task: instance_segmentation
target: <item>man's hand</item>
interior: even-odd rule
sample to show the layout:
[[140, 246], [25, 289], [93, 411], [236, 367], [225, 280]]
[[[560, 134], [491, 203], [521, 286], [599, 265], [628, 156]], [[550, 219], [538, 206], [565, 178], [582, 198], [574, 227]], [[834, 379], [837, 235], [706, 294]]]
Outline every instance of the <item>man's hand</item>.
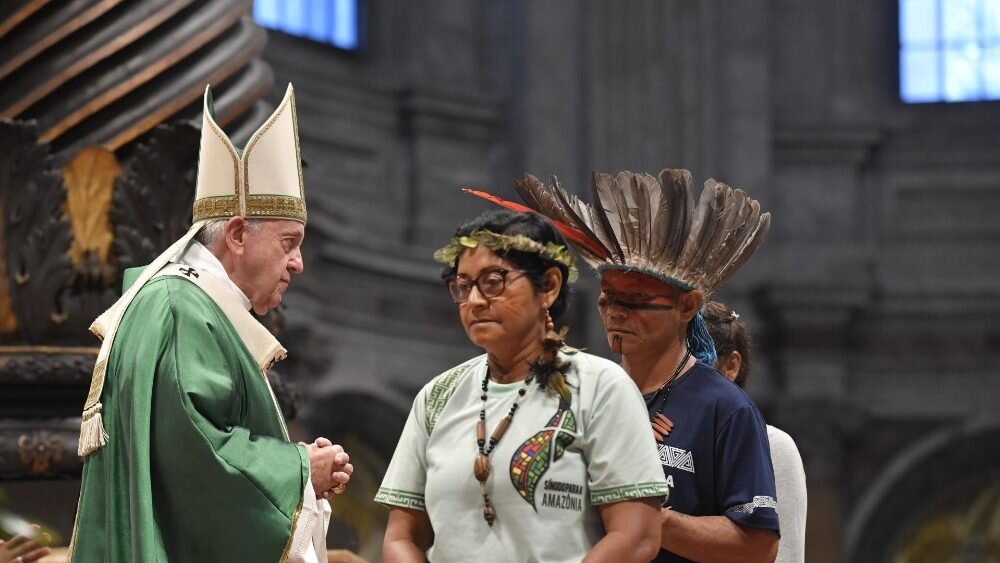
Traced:
[[313, 443], [306, 446], [309, 452], [312, 482], [317, 498], [329, 498], [334, 494], [339, 494], [344, 491], [353, 471], [349, 456], [340, 445], [333, 444], [330, 440], [320, 437]]
[[[41, 533], [38, 537], [32, 538], [22, 535], [17, 535], [6, 542], [0, 539], [0, 563], [27, 563], [37, 561], [51, 552], [49, 548], [43, 546], [50, 542], [49, 534]], [[36, 530], [39, 528], [34, 526]]]

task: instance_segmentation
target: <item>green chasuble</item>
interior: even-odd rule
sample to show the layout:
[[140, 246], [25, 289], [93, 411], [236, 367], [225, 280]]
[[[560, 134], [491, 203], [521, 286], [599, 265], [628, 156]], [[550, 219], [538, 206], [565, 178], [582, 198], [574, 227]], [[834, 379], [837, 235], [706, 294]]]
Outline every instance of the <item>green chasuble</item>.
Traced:
[[287, 440], [283, 421], [259, 366], [230, 321], [205, 291], [181, 276], [166, 276], [154, 279], [139, 291], [123, 318], [111, 350], [101, 399], [108, 444], [86, 457], [71, 557], [74, 562], [276, 562], [285, 559], [310, 473], [307, 450]]

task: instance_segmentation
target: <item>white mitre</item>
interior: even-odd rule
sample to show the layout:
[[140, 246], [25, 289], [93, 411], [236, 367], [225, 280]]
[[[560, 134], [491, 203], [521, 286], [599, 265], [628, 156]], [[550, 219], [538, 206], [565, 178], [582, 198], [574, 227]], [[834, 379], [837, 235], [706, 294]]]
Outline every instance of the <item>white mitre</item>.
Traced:
[[212, 97], [209, 87], [205, 90], [203, 119], [196, 196], [193, 208], [193, 222], [236, 216], [250, 218], [283, 218], [306, 222], [306, 209], [304, 197], [293, 86], [289, 84], [284, 98], [270, 117], [251, 137], [244, 150], [237, 149], [215, 120]]
[[104, 385], [106, 365], [117, 328], [128, 306], [140, 289], [169, 263], [172, 258], [185, 249], [206, 224], [214, 220], [232, 217], [286, 219], [307, 222], [301, 170], [301, 162], [293, 87], [289, 83], [284, 97], [274, 112], [252, 135], [244, 149], [237, 149], [216, 121], [210, 86], [205, 89], [198, 172], [192, 225], [182, 238], [171, 245], [150, 264], [116, 303], [95, 320], [89, 329], [103, 341], [95, 366], [82, 417], [78, 455], [86, 456], [105, 445], [107, 438], [103, 425], [100, 399]]

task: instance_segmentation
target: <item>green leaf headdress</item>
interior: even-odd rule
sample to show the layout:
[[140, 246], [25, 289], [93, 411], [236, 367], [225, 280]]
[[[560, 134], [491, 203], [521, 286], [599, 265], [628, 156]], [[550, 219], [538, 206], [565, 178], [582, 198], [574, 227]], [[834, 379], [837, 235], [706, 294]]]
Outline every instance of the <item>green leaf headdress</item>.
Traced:
[[565, 245], [560, 245], [550, 242], [543, 244], [523, 234], [509, 235], [499, 234], [485, 229], [481, 229], [464, 236], [452, 238], [449, 244], [437, 250], [434, 254], [435, 260], [452, 267], [456, 265], [458, 257], [464, 250], [475, 248], [481, 245], [495, 252], [503, 253], [513, 251], [538, 254], [547, 259], [564, 266], [568, 269], [568, 283], [574, 283], [578, 278], [578, 273], [573, 256]]

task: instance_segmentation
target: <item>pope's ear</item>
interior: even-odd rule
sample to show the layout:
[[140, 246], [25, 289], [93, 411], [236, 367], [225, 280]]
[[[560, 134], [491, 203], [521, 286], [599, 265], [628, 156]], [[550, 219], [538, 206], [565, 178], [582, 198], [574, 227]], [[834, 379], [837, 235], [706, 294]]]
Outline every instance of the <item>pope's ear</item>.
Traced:
[[235, 216], [226, 221], [223, 236], [226, 246], [230, 253], [236, 255], [240, 255], [244, 252], [245, 246], [245, 237], [247, 229], [246, 221], [241, 217]]

